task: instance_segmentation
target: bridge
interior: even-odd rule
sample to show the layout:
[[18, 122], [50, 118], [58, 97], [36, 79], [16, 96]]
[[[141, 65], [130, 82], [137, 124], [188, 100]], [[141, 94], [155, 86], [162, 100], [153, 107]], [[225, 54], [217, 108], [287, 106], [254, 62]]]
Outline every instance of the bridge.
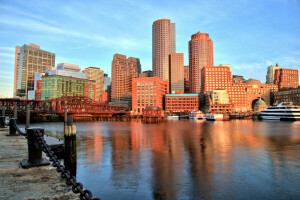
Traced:
[[5, 113], [8, 115], [13, 115], [16, 106], [19, 114], [25, 114], [27, 106], [30, 105], [30, 114], [53, 114], [64, 115], [64, 109], [66, 105], [67, 107], [68, 115], [86, 115], [86, 114], [98, 116], [120, 115], [129, 114], [130, 108], [122, 106], [115, 106], [102, 104], [91, 99], [87, 97], [81, 96], [74, 96], [70, 97], [62, 97], [49, 100], [27, 100], [15, 98], [10, 98], [0, 99], [0, 107], [5, 109]]

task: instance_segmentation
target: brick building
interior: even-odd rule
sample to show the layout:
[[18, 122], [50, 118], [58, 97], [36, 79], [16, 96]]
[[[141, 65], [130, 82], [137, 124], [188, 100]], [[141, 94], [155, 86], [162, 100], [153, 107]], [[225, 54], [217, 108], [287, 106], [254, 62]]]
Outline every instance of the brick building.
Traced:
[[274, 79], [274, 83], [278, 85], [278, 89], [281, 90], [293, 88], [298, 88], [299, 86], [299, 81], [298, 70], [294, 69], [284, 69], [280, 68], [282, 69], [277, 69], [275, 70]]
[[184, 66], [184, 93], [189, 93], [190, 89], [189, 86], [190, 88], [189, 79], [189, 66]]
[[168, 81], [162, 80], [161, 78], [157, 77], [143, 77], [139, 78], [133, 78], [132, 81], [132, 111], [136, 112], [137, 113], [142, 113], [142, 112], [146, 107], [151, 106], [157, 106], [163, 109], [164, 105], [164, 98], [167, 93], [168, 93], [169, 89], [169, 85]]
[[182, 92], [183, 94], [184, 90], [184, 54], [182, 53], [171, 53], [170, 56], [170, 79], [169, 78], [170, 93]]
[[165, 109], [166, 111], [177, 112], [190, 112], [195, 110], [199, 110], [199, 99], [198, 94], [166, 94], [165, 103]]
[[300, 88], [294, 88], [296, 89], [291, 89], [283, 91], [279, 91], [274, 93], [274, 103], [277, 104], [281, 103], [282, 102], [293, 102], [294, 105], [296, 105], [300, 106]]

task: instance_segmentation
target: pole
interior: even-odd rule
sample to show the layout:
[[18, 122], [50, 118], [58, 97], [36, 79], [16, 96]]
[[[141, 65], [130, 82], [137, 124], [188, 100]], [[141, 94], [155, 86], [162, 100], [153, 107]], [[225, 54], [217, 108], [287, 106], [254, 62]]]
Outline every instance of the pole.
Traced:
[[18, 107], [17, 109], [17, 104], [15, 104], [14, 109], [14, 118], [18, 119], [17, 118], [17, 111]]
[[30, 104], [27, 105], [26, 114], [26, 128], [27, 130], [30, 126]]
[[64, 140], [65, 144], [64, 155], [64, 162], [66, 169], [70, 171], [71, 175], [77, 176], [76, 175], [77, 162], [76, 145], [76, 127], [73, 123], [73, 116], [69, 116], [65, 125], [65, 129]]
[[64, 125], [67, 126], [67, 106], [65, 106], [64, 109]]
[[5, 114], [5, 108], [6, 107], [2, 106], [2, 115], [4, 118]]

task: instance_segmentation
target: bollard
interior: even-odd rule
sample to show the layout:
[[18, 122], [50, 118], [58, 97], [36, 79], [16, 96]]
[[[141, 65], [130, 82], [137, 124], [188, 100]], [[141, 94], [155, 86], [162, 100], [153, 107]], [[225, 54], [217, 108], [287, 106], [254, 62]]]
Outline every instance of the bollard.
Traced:
[[26, 110], [26, 128], [27, 130], [30, 126], [30, 106], [28, 103]]
[[17, 109], [17, 104], [15, 104], [14, 109], [14, 118], [18, 119], [17, 118], [17, 111], [18, 107]]
[[10, 118], [9, 125], [10, 130], [9, 128], [9, 134], [6, 134], [6, 136], [19, 136], [19, 135], [16, 131], [16, 126], [15, 128], [16, 122], [17, 119], [15, 118]]
[[6, 107], [2, 106], [2, 116], [5, 116], [5, 108]]
[[44, 129], [40, 128], [29, 128], [25, 131], [27, 131], [28, 151], [28, 159], [23, 159], [21, 162], [21, 164], [23, 168], [27, 168], [39, 166], [50, 165], [50, 163], [47, 158], [42, 158], [42, 148], [38, 140], [38, 136], [37, 134], [39, 130], [44, 136]]
[[67, 118], [67, 122], [65, 128], [66, 131], [64, 137], [65, 146], [64, 155], [64, 162], [66, 169], [70, 171], [71, 175], [77, 176], [76, 175], [77, 162], [76, 147], [76, 127], [73, 123], [73, 116], [68, 116]]
[[6, 128], [6, 117], [4, 116], [0, 116], [0, 128]]

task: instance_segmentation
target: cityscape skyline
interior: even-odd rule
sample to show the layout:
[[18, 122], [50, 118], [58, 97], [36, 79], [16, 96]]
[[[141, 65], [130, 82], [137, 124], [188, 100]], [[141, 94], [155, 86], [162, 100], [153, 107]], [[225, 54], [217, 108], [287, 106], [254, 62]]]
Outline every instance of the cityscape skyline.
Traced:
[[[0, 73], [1, 71], [0, 82], [1, 95], [12, 97], [13, 91], [14, 62], [15, 46], [31, 43], [39, 45], [45, 50], [55, 53], [56, 57], [56, 63], [66, 62], [78, 65], [83, 69], [90, 66], [98, 67], [111, 77], [111, 62], [115, 53], [133, 56], [140, 59], [143, 71], [152, 69], [152, 24], [156, 19], [167, 18], [176, 24], [176, 51], [184, 53], [184, 64], [188, 66], [188, 42], [191, 36], [197, 32], [202, 31], [209, 34], [214, 43], [214, 65], [225, 64], [232, 64], [232, 74], [241, 75], [247, 78], [254, 78], [266, 82], [267, 67], [278, 62], [280, 67], [300, 70], [300, 42], [299, 38], [300, 30], [300, 23], [296, 21], [300, 16], [300, 1], [276, 1], [266, 1], [260, 4], [248, 1], [239, 2], [235, 1], [234, 5], [218, 1], [206, 2], [188, 2], [180, 7], [178, 1], [167, 8], [168, 2], [162, 2], [160, 6], [155, 2], [144, 2], [137, 5], [130, 1], [125, 1], [114, 3], [104, 3], [99, 11], [99, 16], [106, 17], [103, 23], [97, 24], [97, 20], [92, 16], [97, 14], [97, 5], [91, 2], [87, 6], [77, 2], [70, 4], [60, 2], [56, 11], [49, 9], [56, 2], [40, 2], [36, 5], [33, 0], [24, 5], [20, 2], [0, 2], [0, 9]], [[117, 10], [126, 4], [125, 11], [132, 6], [141, 8], [134, 14], [130, 14], [123, 11], [117, 14], [105, 8], [113, 9], [112, 4], [116, 5]], [[153, 14], [145, 14], [139, 19], [138, 15], [152, 8], [157, 8]], [[178, 11], [183, 11], [188, 8], [190, 17], [181, 15]], [[86, 27], [84, 22], [90, 22], [86, 33], [82, 32]], [[196, 15], [202, 16], [197, 20], [189, 20]], [[74, 15], [80, 8], [84, 14]], [[241, 12], [227, 13], [230, 9]], [[260, 16], [254, 15], [264, 11]], [[132, 26], [136, 22], [140, 26]], [[102, 30], [103, 26], [109, 30]], [[245, 11], [241, 8], [249, 8]], [[199, 10], [201, 14], [195, 13]], [[84, 12], [90, 9], [91, 12]], [[238, 21], [237, 16], [241, 17]], [[129, 18], [133, 19], [132, 23]]]

